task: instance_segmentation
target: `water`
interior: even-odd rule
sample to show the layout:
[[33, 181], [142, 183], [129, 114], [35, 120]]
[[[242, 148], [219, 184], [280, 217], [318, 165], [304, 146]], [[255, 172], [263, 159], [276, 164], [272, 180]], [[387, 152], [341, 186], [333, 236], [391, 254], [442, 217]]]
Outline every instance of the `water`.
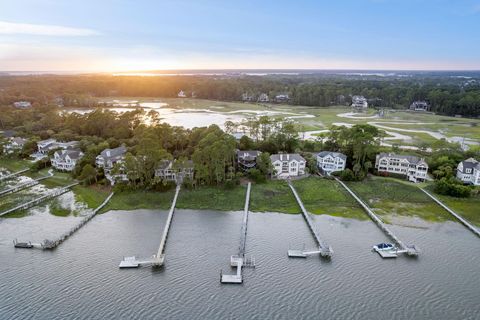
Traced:
[[44, 214], [36, 214], [20, 219], [5, 219], [0, 221], [0, 319], [276, 319], [478, 319], [480, 287], [480, 240], [458, 223], [426, 223], [426, 229], [391, 226], [405, 242], [415, 244], [424, 250], [418, 259], [403, 257], [392, 260], [383, 260], [369, 250], [373, 244], [387, 239], [370, 220], [362, 221], [315, 215], [314, 222], [335, 252], [330, 263], [314, 256], [306, 259], [289, 259], [286, 251], [290, 248], [313, 247], [314, 242], [301, 215], [290, 215], [271, 213], [254, 213], [250, 215], [246, 250], [256, 258], [257, 268], [244, 270], [244, 285], [223, 285], [219, 284], [220, 270], [229, 271], [229, 257], [238, 250], [242, 213], [183, 210], [176, 211], [167, 245], [166, 267], [161, 271], [154, 271], [150, 268], [119, 270], [117, 266], [124, 255], [147, 257], [156, 252], [167, 215], [166, 211], [137, 210], [111, 212], [98, 216], [53, 252], [14, 249], [11, 242], [13, 238], [39, 240], [61, 234], [77, 221], [76, 217], [59, 218]]

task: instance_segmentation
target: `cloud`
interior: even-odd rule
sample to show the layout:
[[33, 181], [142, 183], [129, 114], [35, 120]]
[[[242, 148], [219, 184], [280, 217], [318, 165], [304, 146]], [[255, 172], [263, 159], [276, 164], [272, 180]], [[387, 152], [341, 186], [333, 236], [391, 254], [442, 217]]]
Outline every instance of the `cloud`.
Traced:
[[90, 36], [100, 34], [96, 31], [91, 29], [81, 28], [77, 28], [61, 26], [53, 25], [30, 24], [24, 23], [14, 23], [10, 22], [0, 21], [0, 34], [22, 34], [31, 35], [54, 36]]

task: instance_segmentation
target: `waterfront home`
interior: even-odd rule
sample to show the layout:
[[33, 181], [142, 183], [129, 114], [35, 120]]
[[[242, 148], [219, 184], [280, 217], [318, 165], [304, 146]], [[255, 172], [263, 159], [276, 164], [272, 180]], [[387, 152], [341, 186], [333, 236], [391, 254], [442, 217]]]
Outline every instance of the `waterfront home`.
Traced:
[[180, 90], [178, 94], [178, 97], [181, 98], [186, 98], [186, 93], [182, 90]]
[[78, 149], [68, 149], [64, 150], [59, 150], [54, 153], [53, 157], [50, 158], [51, 163], [52, 167], [58, 170], [63, 171], [73, 171], [77, 163], [84, 155], [82, 151]]
[[274, 101], [277, 103], [285, 103], [289, 101], [290, 99], [288, 94], [280, 94], [275, 96]]
[[169, 160], [163, 160], [160, 165], [155, 171], [155, 177], [159, 178], [166, 181], [179, 181], [186, 179], [193, 180], [194, 176], [194, 165], [193, 161], [189, 160], [185, 161], [173, 160], [175, 161]]
[[6, 143], [3, 147], [3, 152], [6, 154], [11, 154], [15, 152], [20, 151], [22, 150], [25, 144], [25, 143], [29, 140], [18, 137], [11, 137], [10, 139], [9, 137], [7, 144]]
[[358, 95], [354, 95], [353, 97], [352, 95], [352, 104], [351, 106], [357, 109], [364, 109], [368, 108], [368, 104], [367, 99], [363, 96]]
[[13, 105], [15, 108], [22, 109], [28, 109], [32, 107], [32, 106], [31, 102], [25, 101], [17, 101], [19, 102], [14, 102]]
[[78, 144], [78, 141], [62, 142], [58, 142], [57, 140], [53, 139], [46, 139], [48, 140], [44, 140], [37, 142], [38, 153], [44, 155], [46, 155], [49, 151], [57, 149], [63, 149], [63, 150], [76, 148]]
[[457, 169], [456, 175], [458, 179], [459, 179], [466, 184], [472, 184], [476, 186], [480, 186], [480, 162], [472, 158], [463, 161], [458, 164]]
[[254, 95], [251, 95], [247, 93], [243, 93], [242, 96], [242, 101], [246, 102], [250, 102], [255, 101], [255, 99]]
[[274, 154], [270, 156], [271, 162], [274, 168], [273, 177], [282, 179], [304, 175], [305, 173], [306, 160], [298, 154]]
[[122, 172], [113, 173], [112, 170], [117, 163], [121, 167], [124, 162], [126, 153], [127, 151], [126, 147], [122, 145], [122, 146], [116, 148], [103, 150], [96, 158], [96, 166], [99, 168], [103, 168], [106, 177], [113, 186], [117, 180], [127, 181], [128, 179], [126, 174], [121, 170]]
[[269, 102], [269, 98], [267, 94], [265, 93], [261, 93], [258, 98], [257, 101], [258, 102], [262, 102], [264, 103]]
[[401, 175], [406, 177], [408, 181], [415, 182], [422, 182], [426, 180], [427, 176], [428, 169], [428, 165], [424, 159], [416, 156], [406, 155], [399, 155], [391, 153], [379, 153], [376, 157], [375, 167], [379, 173], [391, 173]]
[[413, 111], [428, 111], [429, 107], [428, 103], [425, 101], [415, 101], [410, 105], [409, 109]]
[[237, 164], [239, 169], [243, 171], [247, 171], [248, 170], [256, 167], [256, 160], [259, 155], [262, 152], [254, 150], [245, 151], [237, 150]]
[[333, 172], [337, 171], [341, 171], [345, 169], [347, 156], [341, 153], [328, 151], [323, 151], [317, 154], [317, 165], [320, 171], [325, 173], [329, 175]]

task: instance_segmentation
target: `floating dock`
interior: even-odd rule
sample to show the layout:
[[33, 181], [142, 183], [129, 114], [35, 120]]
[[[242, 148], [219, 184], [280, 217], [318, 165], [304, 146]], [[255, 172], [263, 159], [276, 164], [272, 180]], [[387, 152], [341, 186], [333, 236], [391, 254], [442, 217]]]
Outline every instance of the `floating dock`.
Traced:
[[142, 259], [138, 259], [134, 256], [128, 257], [124, 257], [120, 263], [118, 268], [136, 268], [145, 265], [150, 265], [153, 267], [160, 267], [164, 265], [165, 259], [165, 248], [168, 235], [169, 231], [172, 221], [179, 192], [180, 192], [180, 185], [177, 185], [175, 194], [172, 203], [171, 207], [169, 211], [167, 219], [162, 236], [157, 254], [152, 256], [151, 258]]
[[0, 181], [3, 181], [14, 177], [25, 172], [29, 171], [30, 169], [26, 168], [28, 169], [24, 169], [10, 174], [4, 176], [0, 176]]
[[80, 222], [67, 232], [63, 234], [55, 240], [46, 240], [42, 243], [33, 243], [29, 241], [27, 242], [19, 242], [16, 240], [14, 240], [14, 246], [17, 248], [27, 248], [50, 249], [54, 249], [62, 243], [92, 219], [110, 200], [114, 194], [113, 191], [104, 201], [101, 205], [96, 208], [91, 214], [83, 218]]
[[7, 210], [0, 213], [0, 217], [7, 214], [20, 210], [25, 210], [37, 205], [43, 202], [51, 199], [61, 195], [69, 191], [70, 191], [71, 186], [72, 187], [79, 184], [75, 183], [53, 191], [36, 199], [30, 201], [15, 207]]
[[309, 229], [314, 237], [314, 239], [318, 246], [318, 249], [308, 250], [288, 250], [288, 257], [296, 257], [305, 258], [311, 255], [319, 254], [323, 257], [327, 258], [331, 258], [333, 251], [331, 247], [327, 243], [321, 239], [317, 230], [313, 225], [311, 218], [299, 196], [297, 192], [293, 186], [289, 180], [288, 184], [294, 195], [296, 200], [299, 205], [301, 209], [302, 214], [306, 222]]
[[361, 199], [344, 183], [335, 177], [335, 180], [343, 186], [347, 191], [362, 207], [365, 211], [370, 217], [384, 233], [394, 241], [398, 247], [398, 249], [389, 251], [376, 251], [384, 258], [392, 258], [396, 257], [401, 253], [405, 253], [410, 256], [417, 256], [420, 252], [418, 248], [413, 245], [406, 245], [389, 229], [387, 227], [381, 220]]
[[242, 270], [245, 267], [255, 267], [255, 259], [251, 257], [249, 258], [245, 255], [246, 249], [246, 244], [248, 221], [249, 209], [249, 205], [251, 186], [250, 181], [247, 186], [246, 196], [244, 208], [244, 212], [242, 221], [240, 241], [238, 255], [232, 255], [230, 258], [230, 266], [236, 268], [236, 274], [224, 274], [221, 271], [220, 279], [221, 283], [239, 284], [243, 283]]
[[[443, 203], [437, 198], [425, 190], [421, 188], [420, 189], [438, 204], [457, 219], [465, 226], [471, 231], [475, 234], [480, 237], [480, 232], [475, 226], [458, 214]], [[480, 213], [480, 208], [479, 211]]]

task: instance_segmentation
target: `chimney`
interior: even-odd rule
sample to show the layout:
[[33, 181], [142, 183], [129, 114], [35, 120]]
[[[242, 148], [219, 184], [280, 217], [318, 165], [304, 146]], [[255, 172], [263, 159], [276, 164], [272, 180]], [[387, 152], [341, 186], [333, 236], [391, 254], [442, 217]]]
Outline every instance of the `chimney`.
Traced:
[[291, 154], [287, 154], [287, 161], [289, 161], [290, 155]]
[[111, 155], [111, 151], [109, 150], [108, 149], [106, 153], [109, 158]]

